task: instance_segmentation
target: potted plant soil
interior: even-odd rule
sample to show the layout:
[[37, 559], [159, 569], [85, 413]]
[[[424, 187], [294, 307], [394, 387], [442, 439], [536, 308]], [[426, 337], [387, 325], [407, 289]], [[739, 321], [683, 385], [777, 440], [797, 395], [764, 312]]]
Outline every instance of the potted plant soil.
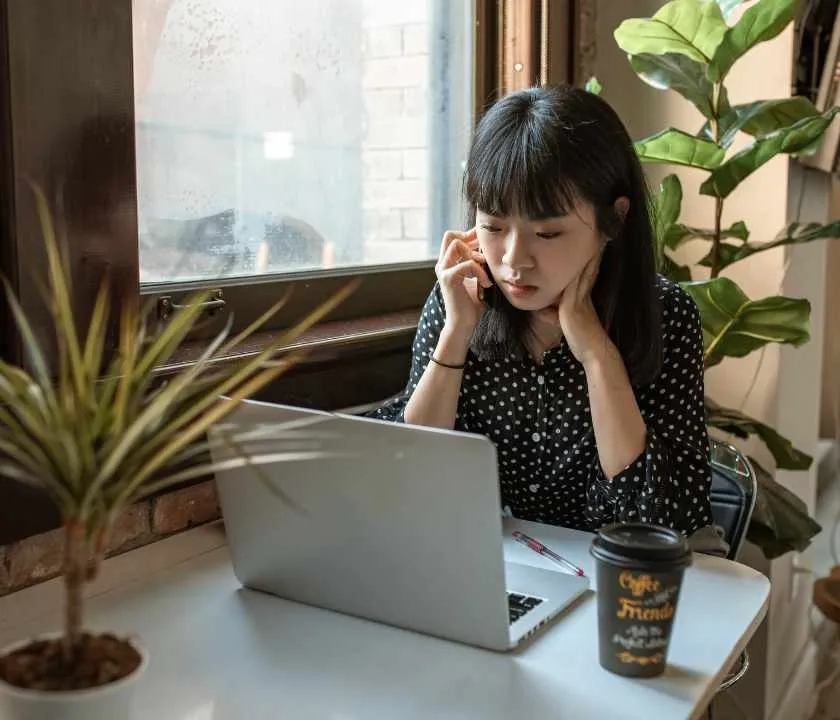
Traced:
[[[114, 522], [132, 503], [177, 484], [214, 472], [208, 427], [222, 423], [239, 402], [252, 396], [292, 367], [300, 356], [291, 352], [276, 358], [278, 350], [331, 311], [355, 288], [351, 283], [291, 329], [254, 354], [239, 353], [240, 361], [226, 361], [277, 312], [282, 300], [237, 336], [229, 337], [230, 322], [194, 363], [172, 374], [160, 374], [200, 318], [206, 293], [196, 293], [154, 333], [135, 296], [118, 303], [106, 280], [101, 284], [88, 326], [83, 333], [75, 318], [70, 281], [44, 196], [35, 189], [48, 261], [47, 301], [55, 330], [49, 355], [11, 290], [7, 298], [24, 348], [25, 368], [0, 361], [0, 472], [7, 477], [43, 488], [60, 509], [64, 534], [64, 610], [62, 631], [24, 640], [0, 651], [0, 718], [10, 720], [119, 720], [130, 718], [133, 689], [150, 660], [139, 639], [85, 632], [83, 586], [97, 576]], [[276, 427], [261, 430], [232, 428], [223, 441], [248, 449], [225, 463], [226, 467], [287, 460], [290, 452], [299, 457], [302, 434]], [[112, 315], [119, 315], [117, 348], [108, 348], [107, 339]], [[309, 438], [308, 450], [317, 447]]]

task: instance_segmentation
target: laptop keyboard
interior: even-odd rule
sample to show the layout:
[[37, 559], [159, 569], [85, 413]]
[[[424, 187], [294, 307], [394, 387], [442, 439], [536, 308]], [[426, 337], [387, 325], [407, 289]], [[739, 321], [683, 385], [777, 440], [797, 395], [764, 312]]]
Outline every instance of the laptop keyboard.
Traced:
[[539, 598], [508, 592], [509, 618], [509, 624], [513, 624], [531, 610], [543, 602], [543, 600]]

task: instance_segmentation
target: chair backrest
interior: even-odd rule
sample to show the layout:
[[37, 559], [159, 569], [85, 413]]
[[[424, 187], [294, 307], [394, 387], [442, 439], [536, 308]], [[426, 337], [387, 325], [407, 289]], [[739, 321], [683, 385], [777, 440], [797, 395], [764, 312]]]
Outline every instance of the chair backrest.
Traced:
[[743, 544], [755, 504], [757, 489], [757, 483], [754, 471], [748, 459], [736, 448], [730, 444], [711, 438], [710, 443], [712, 484], [711, 491], [711, 504], [714, 524], [723, 529], [724, 537], [730, 548], [728, 557], [732, 560], [736, 558]]

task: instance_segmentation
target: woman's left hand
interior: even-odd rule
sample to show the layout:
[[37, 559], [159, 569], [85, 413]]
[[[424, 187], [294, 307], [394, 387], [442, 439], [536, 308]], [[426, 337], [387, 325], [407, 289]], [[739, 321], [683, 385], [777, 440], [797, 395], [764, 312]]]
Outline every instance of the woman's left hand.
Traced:
[[552, 324], [560, 329], [576, 359], [585, 366], [610, 346], [611, 342], [598, 316], [591, 298], [591, 292], [598, 274], [603, 250], [601, 250], [586, 264], [580, 273], [563, 291], [558, 305], [549, 307], [537, 312], [538, 319]]

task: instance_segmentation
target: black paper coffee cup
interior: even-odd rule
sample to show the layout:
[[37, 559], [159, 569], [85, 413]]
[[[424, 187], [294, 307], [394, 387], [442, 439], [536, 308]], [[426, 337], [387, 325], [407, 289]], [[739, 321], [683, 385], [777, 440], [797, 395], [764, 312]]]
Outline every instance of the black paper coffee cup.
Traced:
[[692, 555], [686, 538], [677, 531], [654, 525], [639, 523], [623, 523], [602, 528], [592, 541], [590, 552], [596, 559], [599, 650], [599, 660], [602, 667], [617, 674], [634, 677], [652, 677], [664, 673], [673, 623], [685, 568], [692, 563]]

